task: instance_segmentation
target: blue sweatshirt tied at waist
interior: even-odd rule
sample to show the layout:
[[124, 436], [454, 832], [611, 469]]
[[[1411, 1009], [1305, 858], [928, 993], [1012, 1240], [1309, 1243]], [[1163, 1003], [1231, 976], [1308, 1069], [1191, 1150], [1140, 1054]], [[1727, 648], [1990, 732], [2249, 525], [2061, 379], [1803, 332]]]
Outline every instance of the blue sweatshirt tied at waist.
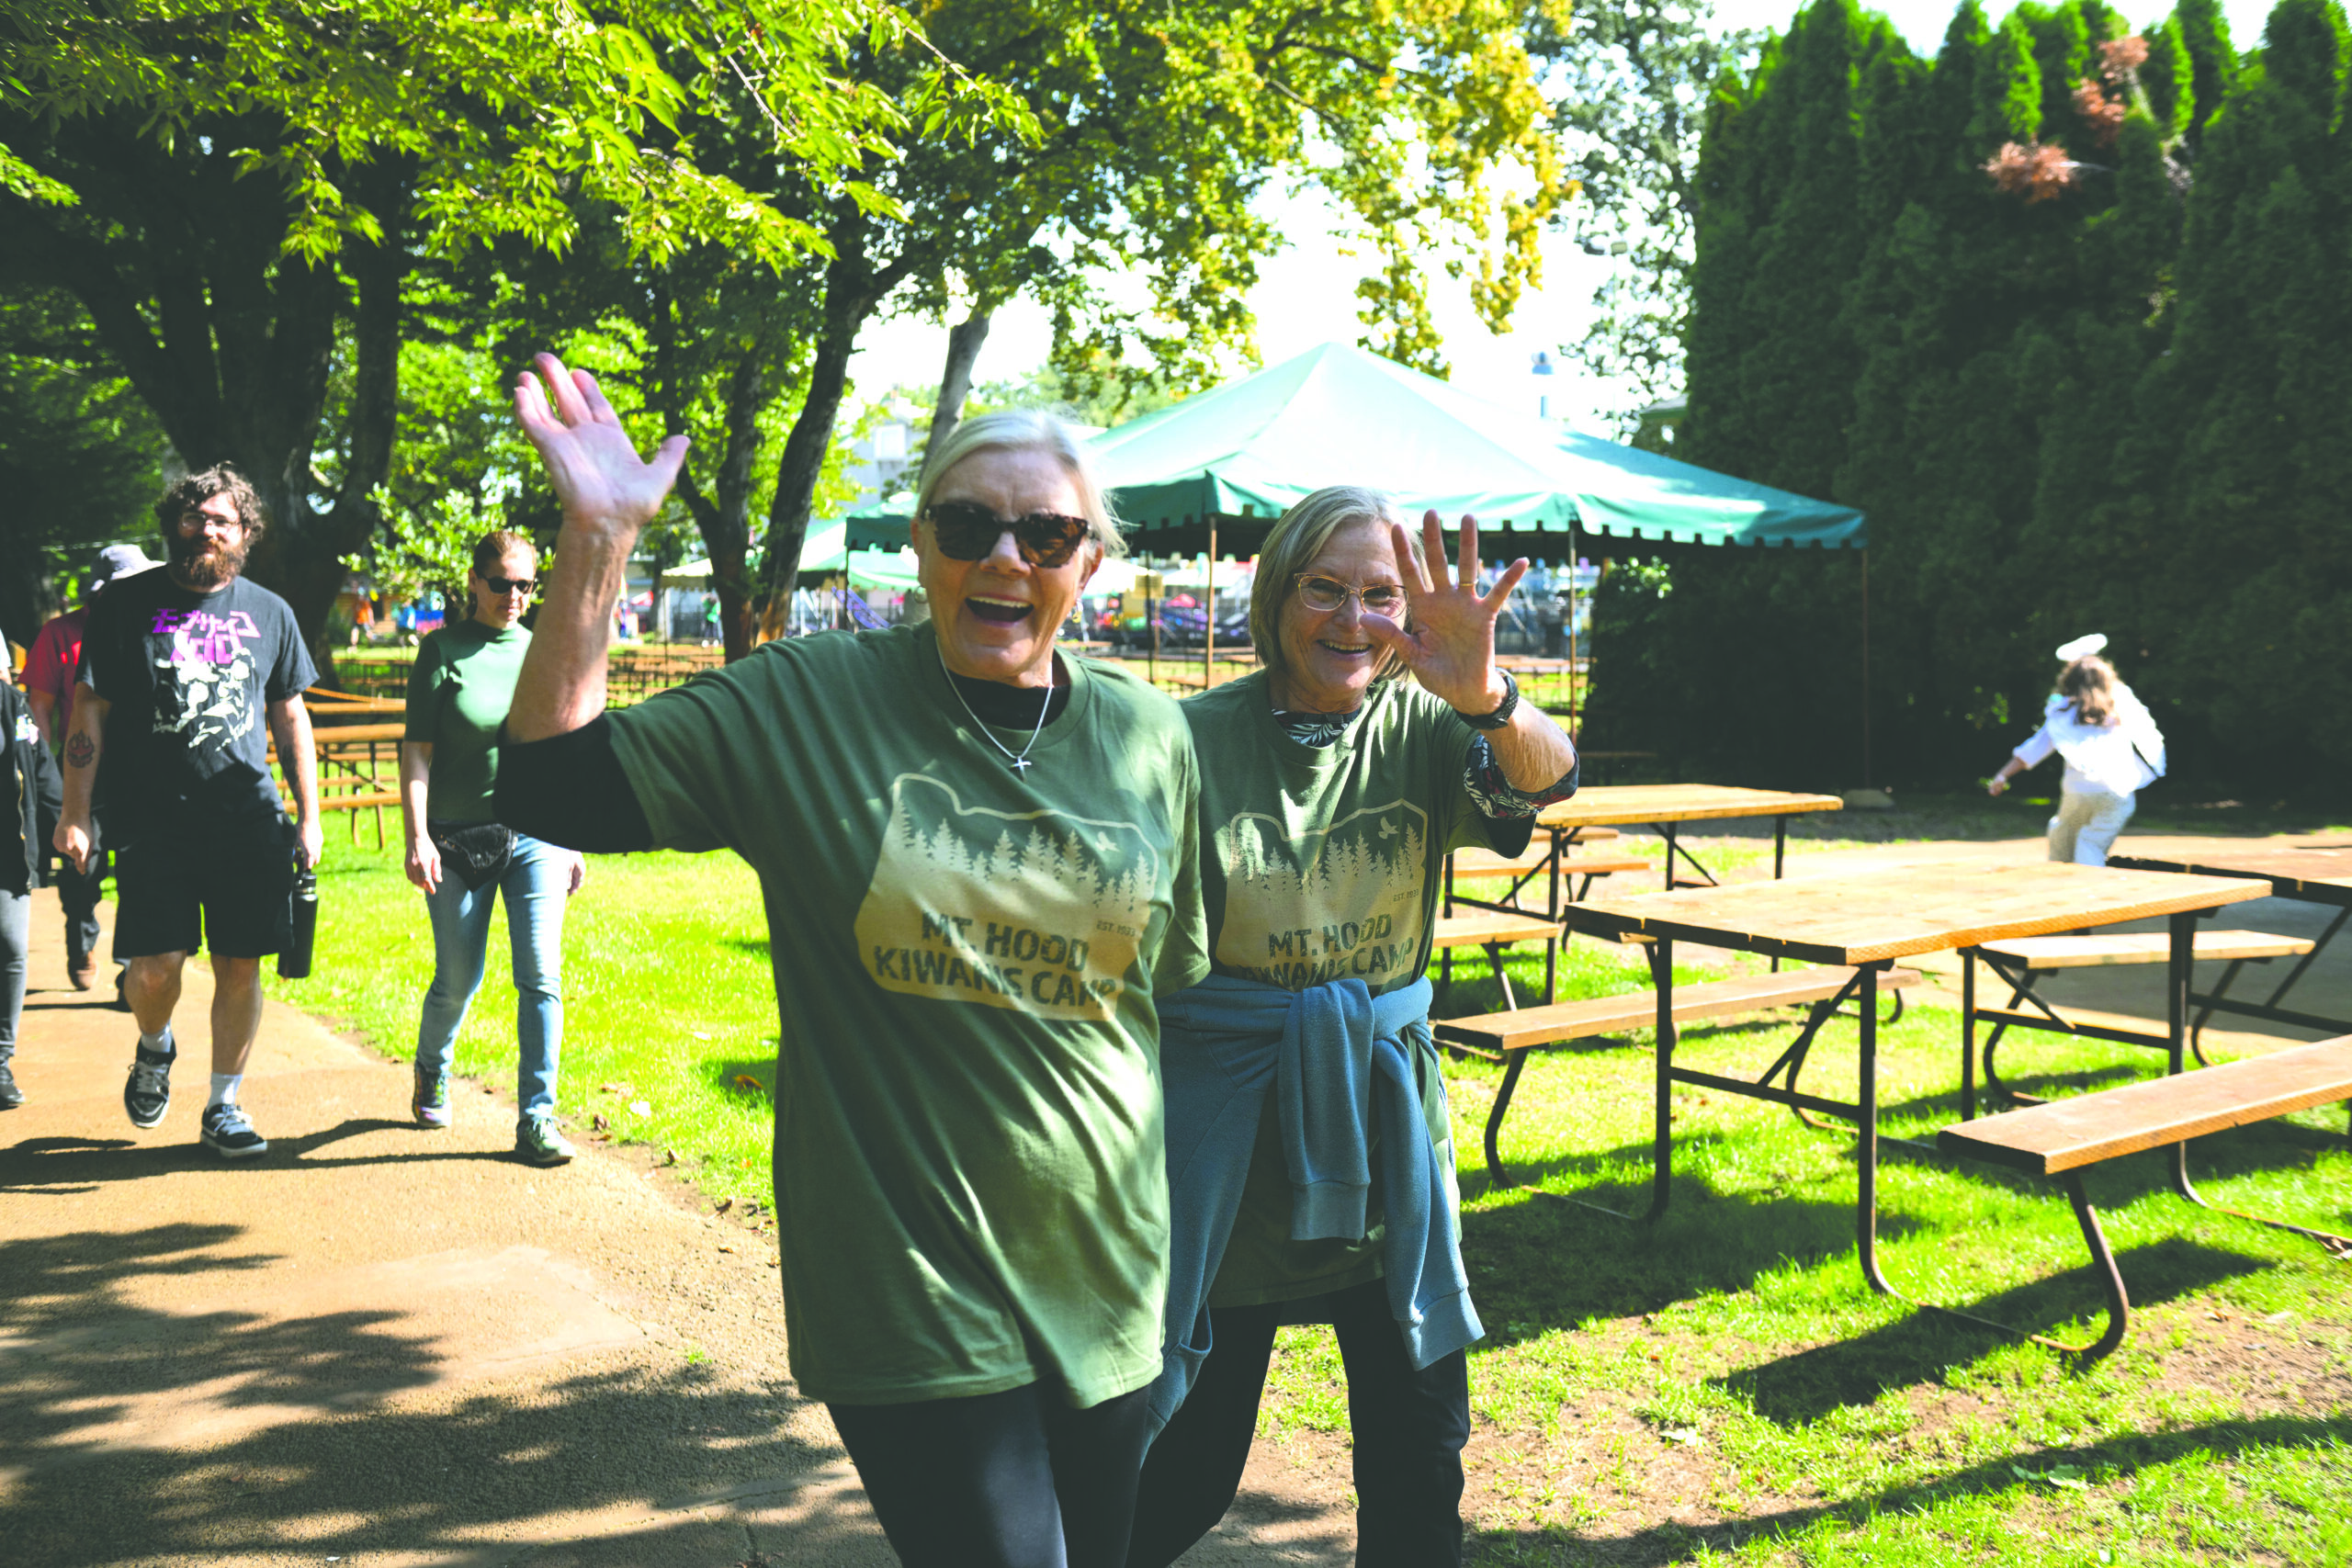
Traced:
[[1484, 1336], [1469, 1293], [1445, 1178], [1429, 1134], [1408, 1046], [1417, 1033], [1424, 1040], [1432, 989], [1427, 979], [1375, 998], [1362, 979], [1340, 979], [1299, 992], [1241, 977], [1215, 976], [1159, 1003], [1170, 1196], [1171, 1258], [1161, 1373], [1149, 1396], [1154, 1436], [1180, 1408], [1212, 1344], [1207, 1300], [1239, 1210], [1266, 1093], [1272, 1089], [1293, 1191], [1291, 1239], [1360, 1239], [1366, 1234], [1374, 1123], [1379, 1134], [1384, 1274], [1389, 1303], [1415, 1369], [1423, 1369]]

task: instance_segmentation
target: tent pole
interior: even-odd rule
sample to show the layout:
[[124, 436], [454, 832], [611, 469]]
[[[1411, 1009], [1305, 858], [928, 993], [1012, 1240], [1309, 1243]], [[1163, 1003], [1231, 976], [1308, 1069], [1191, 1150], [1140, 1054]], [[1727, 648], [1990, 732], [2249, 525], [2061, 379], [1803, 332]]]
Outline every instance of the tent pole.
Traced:
[[1567, 685], [1568, 722], [1566, 728], [1573, 745], [1577, 741], [1580, 729], [1577, 685], [1577, 580], [1578, 555], [1576, 528], [1576, 517], [1570, 517], [1567, 570], [1569, 588], [1566, 642], [1568, 657]]
[[1871, 717], [1870, 605], [1867, 546], [1860, 553], [1860, 568], [1861, 607], [1860, 624], [1861, 644], [1861, 698], [1862, 786], [1866, 789], [1872, 787]]
[[1216, 513], [1212, 512], [1207, 518], [1207, 563], [1204, 580], [1205, 617], [1204, 631], [1204, 692], [1214, 686], [1214, 643], [1216, 604], [1215, 573], [1217, 548]]

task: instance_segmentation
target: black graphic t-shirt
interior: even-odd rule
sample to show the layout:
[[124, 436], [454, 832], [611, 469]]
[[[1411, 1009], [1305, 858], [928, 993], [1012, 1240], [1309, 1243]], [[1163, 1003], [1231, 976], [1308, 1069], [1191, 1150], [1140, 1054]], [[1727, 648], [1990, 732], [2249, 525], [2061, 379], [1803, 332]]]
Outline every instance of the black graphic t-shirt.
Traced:
[[88, 615], [80, 678], [109, 704], [100, 762], [100, 791], [112, 822], [131, 824], [188, 810], [226, 818], [275, 814], [281, 807], [267, 763], [267, 704], [300, 694], [317, 677], [290, 607], [275, 593], [241, 579], [210, 594], [182, 588], [161, 569], [123, 581], [97, 599]]

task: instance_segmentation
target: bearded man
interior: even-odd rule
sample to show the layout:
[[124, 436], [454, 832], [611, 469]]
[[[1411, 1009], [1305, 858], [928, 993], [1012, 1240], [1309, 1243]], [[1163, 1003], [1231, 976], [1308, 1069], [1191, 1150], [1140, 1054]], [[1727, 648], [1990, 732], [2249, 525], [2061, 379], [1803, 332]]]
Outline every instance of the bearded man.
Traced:
[[[79, 868], [91, 859], [93, 799], [103, 795], [119, 892], [113, 954], [127, 966], [127, 996], [141, 1032], [123, 1101], [134, 1126], [152, 1129], [166, 1115], [176, 1044], [171, 1025], [187, 956], [201, 943], [212, 956], [211, 1092], [200, 1119], [200, 1142], [226, 1158], [254, 1157], [268, 1149], [238, 1100], [261, 1013], [260, 962], [289, 940], [293, 871], [316, 865], [322, 849], [311, 726], [301, 695], [317, 675], [290, 609], [279, 596], [242, 579], [242, 568], [266, 525], [254, 490], [233, 467], [222, 464], [179, 480], [156, 504], [167, 566], [118, 584], [93, 605], [87, 623], [65, 755], [64, 805], [55, 847]], [[273, 735], [296, 801], [294, 820], [285, 818], [266, 757]]]

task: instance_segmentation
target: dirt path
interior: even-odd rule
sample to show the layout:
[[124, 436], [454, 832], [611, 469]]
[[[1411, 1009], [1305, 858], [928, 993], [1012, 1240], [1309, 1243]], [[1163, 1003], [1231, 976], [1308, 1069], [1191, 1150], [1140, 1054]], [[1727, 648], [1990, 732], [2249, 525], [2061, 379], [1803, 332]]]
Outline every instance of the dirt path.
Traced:
[[[408, 1070], [272, 1003], [243, 1098], [273, 1150], [254, 1165], [228, 1167], [195, 1143], [204, 1090], [209, 976], [193, 965], [179, 1014], [182, 1060], [170, 1114], [151, 1133], [131, 1127], [119, 1100], [134, 1032], [109, 997], [67, 989], [54, 896], [37, 900], [31, 990], [16, 1067], [28, 1103], [0, 1117], [0, 1533], [11, 1568], [185, 1564], [503, 1564], [706, 1568], [757, 1562], [822, 1567], [893, 1563], [824, 1410], [799, 1398], [788, 1377], [772, 1237], [705, 1213], [672, 1177], [596, 1151], [557, 1171], [512, 1161], [512, 1098], [465, 1085], [452, 1131], [426, 1134], [408, 1122]], [[1259, 1454], [1234, 1517], [1186, 1562], [1346, 1562], [1354, 1533], [1342, 1479], [1302, 1476], [1280, 1450]]]

